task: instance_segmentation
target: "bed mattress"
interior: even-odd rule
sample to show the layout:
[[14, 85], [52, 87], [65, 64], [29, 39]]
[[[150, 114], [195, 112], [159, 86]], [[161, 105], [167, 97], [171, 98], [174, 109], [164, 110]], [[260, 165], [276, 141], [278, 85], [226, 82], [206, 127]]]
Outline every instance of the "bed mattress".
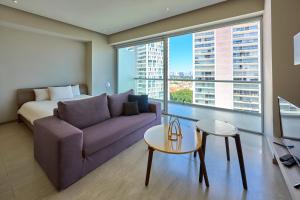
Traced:
[[17, 113], [21, 115], [33, 125], [33, 122], [38, 119], [53, 115], [53, 111], [56, 107], [57, 109], [57, 103], [60, 101], [66, 101], [75, 100], [84, 99], [92, 97], [93, 96], [85, 95], [81, 95], [71, 99], [57, 100], [53, 101], [49, 100], [43, 101], [33, 101], [27, 102], [21, 106]]

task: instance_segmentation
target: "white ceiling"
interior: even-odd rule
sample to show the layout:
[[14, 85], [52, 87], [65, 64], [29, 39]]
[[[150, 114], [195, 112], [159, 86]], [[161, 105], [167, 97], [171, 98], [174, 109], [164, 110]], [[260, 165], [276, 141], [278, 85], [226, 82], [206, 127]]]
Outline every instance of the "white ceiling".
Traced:
[[226, 0], [16, 0], [19, 2], [16, 4], [11, 0], [0, 0], [0, 4], [15, 8], [46, 17], [74, 25], [105, 34], [110, 34], [118, 32], [138, 26], [176, 15], [200, 8], [215, 4]]

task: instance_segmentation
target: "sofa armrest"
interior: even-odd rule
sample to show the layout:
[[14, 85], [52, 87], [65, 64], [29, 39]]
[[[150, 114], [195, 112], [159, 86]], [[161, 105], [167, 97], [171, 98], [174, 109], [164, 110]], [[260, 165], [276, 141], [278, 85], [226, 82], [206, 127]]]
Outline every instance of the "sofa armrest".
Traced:
[[82, 159], [83, 137], [83, 132], [77, 128], [58, 118], [53, 116], [35, 120], [34, 123], [34, 154], [35, 158], [40, 164], [48, 176], [58, 190], [62, 189], [68, 186], [77, 180], [82, 176], [83, 158]]
[[149, 112], [151, 112], [156, 113], [157, 117], [157, 118], [159, 117], [160, 119], [162, 111], [161, 110], [161, 103], [159, 102], [149, 102]]

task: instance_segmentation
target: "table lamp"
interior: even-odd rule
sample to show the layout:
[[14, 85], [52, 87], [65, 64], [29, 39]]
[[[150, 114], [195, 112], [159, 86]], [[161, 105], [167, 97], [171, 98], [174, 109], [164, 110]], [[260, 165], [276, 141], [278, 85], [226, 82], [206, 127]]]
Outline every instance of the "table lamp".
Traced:
[[106, 93], [109, 94], [110, 94], [111, 90], [111, 85], [110, 81], [106, 81], [105, 83]]

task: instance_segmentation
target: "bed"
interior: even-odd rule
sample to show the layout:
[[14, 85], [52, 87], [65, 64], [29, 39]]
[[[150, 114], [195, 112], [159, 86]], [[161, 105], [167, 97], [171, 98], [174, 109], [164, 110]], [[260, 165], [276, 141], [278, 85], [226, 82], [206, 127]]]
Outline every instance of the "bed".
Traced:
[[[27, 88], [25, 89], [18, 89], [17, 92], [17, 100], [18, 112], [17, 110], [18, 118], [18, 122], [24, 122], [32, 131], [33, 129], [33, 122], [37, 119], [53, 115], [53, 111], [57, 106], [57, 102], [60, 100], [55, 100], [35, 101], [35, 95], [33, 89], [34, 88]], [[81, 95], [73, 98], [71, 99], [65, 99], [62, 101], [76, 100], [83, 99], [91, 97], [92, 96], [88, 95], [88, 90], [86, 85], [84, 84], [80, 84], [79, 86]]]

